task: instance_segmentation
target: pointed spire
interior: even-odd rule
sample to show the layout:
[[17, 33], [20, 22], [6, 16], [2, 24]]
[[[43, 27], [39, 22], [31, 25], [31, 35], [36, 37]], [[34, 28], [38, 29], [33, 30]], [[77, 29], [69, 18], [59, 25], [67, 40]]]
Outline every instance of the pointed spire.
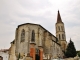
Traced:
[[62, 23], [62, 20], [58, 9], [57, 21], [57, 23]]

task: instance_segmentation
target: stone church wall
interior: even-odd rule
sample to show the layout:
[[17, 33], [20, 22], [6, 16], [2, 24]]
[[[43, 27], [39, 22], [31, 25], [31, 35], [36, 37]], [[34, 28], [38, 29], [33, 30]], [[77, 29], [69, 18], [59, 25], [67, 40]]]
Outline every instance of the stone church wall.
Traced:
[[[35, 34], [35, 39], [36, 47], [34, 47], [38, 49], [38, 46], [42, 46], [43, 48], [43, 52], [45, 53], [42, 53], [46, 56], [49, 56], [49, 59], [51, 55], [51, 59], [52, 57], [53, 59], [55, 54], [56, 56], [62, 53], [61, 50], [60, 46], [57, 42], [57, 38], [54, 36], [49, 32], [45, 29], [39, 25], [31, 24], [27, 24], [19, 26], [18, 26], [17, 30], [16, 28], [15, 39], [15, 54], [17, 58], [19, 56], [19, 52], [21, 56], [25, 56], [23, 55], [27, 56], [27, 53], [31, 52], [30, 51], [30, 44], [32, 36], [32, 30], [34, 30]], [[25, 39], [22, 43], [21, 40], [21, 35], [23, 28], [25, 32]]]

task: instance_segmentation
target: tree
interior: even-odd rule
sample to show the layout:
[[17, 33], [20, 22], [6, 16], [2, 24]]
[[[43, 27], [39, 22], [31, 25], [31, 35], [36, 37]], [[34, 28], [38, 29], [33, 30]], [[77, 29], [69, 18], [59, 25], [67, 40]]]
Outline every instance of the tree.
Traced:
[[76, 54], [76, 50], [74, 44], [71, 40], [70, 38], [70, 41], [68, 45], [66, 50], [65, 55], [67, 58], [71, 57], [75, 57], [77, 53]]

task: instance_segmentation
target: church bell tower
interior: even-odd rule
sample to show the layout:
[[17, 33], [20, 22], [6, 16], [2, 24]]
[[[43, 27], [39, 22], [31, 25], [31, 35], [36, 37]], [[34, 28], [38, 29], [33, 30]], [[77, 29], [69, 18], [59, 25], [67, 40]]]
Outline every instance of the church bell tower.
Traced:
[[58, 12], [57, 17], [57, 21], [55, 25], [56, 27], [56, 37], [58, 38], [58, 42], [61, 46], [62, 50], [65, 51], [67, 46], [66, 38], [65, 31], [64, 23], [62, 21], [59, 11]]

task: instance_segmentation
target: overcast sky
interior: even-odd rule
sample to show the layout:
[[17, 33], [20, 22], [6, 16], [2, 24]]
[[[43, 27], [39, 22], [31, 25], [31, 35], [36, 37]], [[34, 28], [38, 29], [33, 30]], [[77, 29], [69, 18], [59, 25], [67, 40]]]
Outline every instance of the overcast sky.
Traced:
[[63, 22], [64, 22], [65, 25], [66, 39], [68, 43], [70, 39], [71, 38], [74, 43], [75, 46], [77, 50], [80, 50], [80, 0], [0, 0], [0, 49], [7, 48], [11, 47], [10, 46], [10, 43], [13, 39], [14, 41], [15, 35], [15, 31], [18, 25], [25, 23], [32, 23], [39, 24], [45, 28], [53, 34], [56, 35], [55, 32], [55, 24], [57, 20], [57, 12], [59, 9], [61, 17]]

